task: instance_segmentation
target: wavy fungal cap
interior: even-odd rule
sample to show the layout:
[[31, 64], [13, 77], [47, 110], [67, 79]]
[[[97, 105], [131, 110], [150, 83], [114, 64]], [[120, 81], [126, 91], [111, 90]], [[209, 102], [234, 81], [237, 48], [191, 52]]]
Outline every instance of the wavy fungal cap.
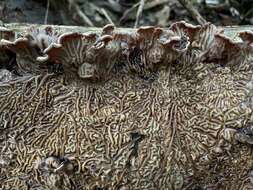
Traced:
[[[218, 60], [222, 61], [223, 65], [230, 65], [239, 66], [238, 60], [244, 59], [239, 52], [243, 52], [243, 54], [247, 54], [252, 51], [253, 31], [247, 31], [239, 33], [239, 36], [244, 42], [235, 42], [222, 34], [221, 30], [216, 29], [216, 27], [210, 23], [203, 26], [195, 26], [182, 21], [172, 24], [167, 30], [152, 26], [141, 27], [131, 33], [122, 33], [116, 30], [115, 26], [109, 24], [103, 28], [100, 36], [94, 33], [84, 34], [76, 32], [66, 33], [61, 34], [49, 26], [42, 29], [34, 27], [30, 28], [22, 38], [7, 28], [1, 27], [0, 32], [2, 39], [0, 45], [2, 49], [6, 49], [16, 54], [16, 61], [23, 73], [40, 72], [38, 68], [43, 68], [47, 65], [61, 64], [66, 75], [78, 76], [83, 79], [87, 78], [84, 70], [92, 70], [98, 78], [102, 80], [111, 76], [113, 71], [118, 70], [117, 63], [121, 61], [123, 70], [142, 76], [145, 72], [152, 72], [160, 67], [166, 67], [171, 64], [182, 61], [187, 63], [187, 59], [194, 63], [206, 61], [211, 62]], [[29, 63], [26, 63], [26, 57], [29, 57]], [[88, 63], [94, 66], [87, 66]], [[238, 53], [229, 53], [235, 51]], [[236, 60], [237, 64], [232, 62]], [[253, 56], [250, 53], [249, 57]], [[40, 71], [45, 72], [43, 69]]]

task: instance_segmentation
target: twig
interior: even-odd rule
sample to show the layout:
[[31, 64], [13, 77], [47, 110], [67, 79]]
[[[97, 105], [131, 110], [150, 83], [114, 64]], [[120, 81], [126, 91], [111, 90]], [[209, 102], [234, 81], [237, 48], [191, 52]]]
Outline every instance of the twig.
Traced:
[[68, 0], [69, 3], [71, 7], [73, 7], [76, 12], [78, 15], [83, 21], [85, 23], [89, 26], [92, 27], [94, 27], [94, 25], [91, 20], [87, 17], [77, 4], [76, 2], [72, 0]]
[[194, 5], [192, 5], [190, 0], [178, 0], [181, 5], [186, 8], [189, 13], [190, 13], [193, 19], [197, 21], [200, 25], [203, 25], [208, 22], [200, 15], [200, 13], [192, 6]]
[[137, 8], [140, 4], [141, 3], [136, 3], [136, 4], [132, 6], [132, 7], [128, 9], [124, 12], [122, 17], [121, 17], [119, 22], [121, 23], [122, 21], [126, 19], [127, 15], [129, 14]]
[[143, 11], [144, 6], [145, 4], [145, 0], [140, 0], [140, 3], [137, 11], [135, 24], [134, 27], [135, 28], [137, 28], [139, 21], [140, 18]]
[[48, 16], [50, 4], [50, 0], [47, 0], [47, 7], [45, 15], [44, 24], [47, 24]]
[[115, 25], [114, 24], [112, 20], [104, 8], [101, 9], [101, 10], [105, 17], [110, 23], [111, 24]]
[[109, 9], [110, 8], [116, 12], [120, 12], [119, 13], [122, 11], [121, 7], [118, 2], [119, 1], [112, 0], [108, 0], [108, 3], [105, 3], [106, 7], [107, 5]]
[[152, 1], [148, 3], [145, 4], [144, 9], [144, 10], [148, 10], [161, 5], [166, 4], [172, 1], [170, 0], [155, 0], [157, 1]]
[[[170, 2], [172, 0], [156, 0], [158, 1], [153, 1], [145, 3], [143, 10], [148, 10], [160, 5], [166, 4]], [[121, 23], [122, 21], [126, 19], [129, 14], [137, 9], [140, 4], [140, 2], [137, 3], [130, 8], [128, 9], [124, 12], [122, 17], [121, 17], [119, 22]]]

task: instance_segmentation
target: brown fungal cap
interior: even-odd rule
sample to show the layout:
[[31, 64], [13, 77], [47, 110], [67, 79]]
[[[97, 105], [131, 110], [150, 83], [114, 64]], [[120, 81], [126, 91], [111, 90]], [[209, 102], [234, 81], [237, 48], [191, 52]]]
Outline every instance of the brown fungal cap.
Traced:
[[191, 24], [189, 24], [184, 21], [180, 21], [180, 22], [173, 23], [169, 28], [169, 30], [173, 31], [176, 35], [183, 36], [187, 36], [189, 38], [190, 42], [192, 42], [197, 34], [201, 29], [201, 26], [195, 26]]
[[76, 33], [67, 33], [63, 34], [58, 38], [57, 43], [52, 43], [44, 52], [45, 56], [43, 57], [38, 58], [39, 61], [48, 61], [54, 63], [61, 63], [65, 66], [64, 67], [75, 68], [82, 64], [82, 62], [83, 62], [88, 49], [93, 45], [97, 39], [96, 35], [94, 34], [88, 34], [88, 35], [74, 32]]
[[192, 47], [200, 49], [201, 51], [205, 51], [210, 48], [210, 46], [213, 42], [216, 34], [222, 33], [222, 30], [219, 29], [218, 30], [216, 26], [210, 23], [208, 23], [201, 27], [201, 28], [196, 35], [194, 40], [191, 45]]
[[[108, 35], [105, 35], [100, 38], [95, 34], [91, 33], [92, 34], [71, 33], [67, 33], [62, 35], [58, 38], [57, 43], [52, 43], [44, 52], [45, 56], [37, 58], [39, 61], [44, 62], [58, 63], [62, 64], [65, 71], [65, 73], [72, 73], [71, 75], [75, 76], [79, 76], [80, 78], [87, 79], [97, 76], [97, 72], [96, 69], [99, 68], [95, 65], [99, 64], [96, 57], [103, 56], [97, 53], [100, 49], [104, 49], [107, 44], [112, 40], [112, 37]], [[103, 58], [106, 59], [106, 57]]]
[[143, 37], [147, 38], [153, 36], [154, 30], [155, 32], [155, 27], [153, 26], [144, 26], [137, 29], [137, 34]]
[[39, 63], [36, 63], [36, 58], [41, 54], [33, 47], [32, 47], [28, 39], [23, 37], [19, 38], [18, 37], [15, 41], [1, 40], [2, 47], [3, 47], [15, 53], [16, 54], [18, 67], [21, 72], [38, 72], [40, 71], [40, 67]]
[[95, 48], [97, 49], [105, 47], [109, 42], [113, 40], [113, 37], [109, 35], [105, 35], [103, 36], [99, 39], [97, 41], [94, 45]]
[[31, 45], [36, 46], [43, 52], [49, 45], [56, 42], [59, 36], [58, 32], [54, 30], [51, 26], [48, 26], [44, 28], [39, 28], [33, 27], [29, 28], [27, 34], [26, 33], [25, 37], [28, 38], [31, 44]]
[[21, 50], [24, 49], [29, 48], [29, 44], [28, 41], [30, 41], [26, 38], [19, 38], [14, 41], [13, 42], [8, 40], [1, 40], [1, 44], [7, 48], [15, 52], [19, 51], [21, 48]]
[[15, 37], [15, 32], [10, 29], [0, 26], [0, 39], [11, 40], [13, 40]]
[[215, 61], [222, 61], [224, 65], [225, 64], [231, 61], [233, 61], [233, 58], [236, 57], [241, 56], [237, 54], [239, 53], [241, 49], [239, 44], [235, 42], [231, 41], [233, 40], [219, 33], [214, 35], [214, 41], [206, 52], [206, 53], [202, 55], [202, 60], [204, 60], [208, 62]]
[[103, 36], [104, 35], [113, 35], [114, 29], [115, 31], [115, 26], [112, 24], [108, 24], [103, 27], [101, 35]]
[[173, 37], [172, 37], [166, 41], [161, 44], [168, 50], [171, 50], [169, 49], [179, 52], [185, 52], [188, 48], [190, 43], [187, 39], [187, 38], [183, 36], [184, 37], [180, 37], [177, 36]]
[[16, 54], [16, 61], [18, 65], [18, 69], [22, 72], [40, 72], [40, 69], [44, 67], [45, 66], [43, 66], [37, 62], [37, 57], [41, 56], [43, 53], [44, 49], [46, 49], [49, 45], [57, 40], [57, 34], [53, 31], [52, 27], [47, 27], [43, 29], [33, 27], [28, 29], [27, 33], [23, 37], [19, 36], [15, 36], [15, 38], [9, 38], [8, 40], [4, 39], [1, 42], [2, 49], [3, 48], [8, 49]]
[[239, 36], [244, 42], [249, 42], [247, 43], [252, 44], [253, 42], [253, 32], [251, 31], [243, 31], [245, 32], [241, 32], [240, 31]]

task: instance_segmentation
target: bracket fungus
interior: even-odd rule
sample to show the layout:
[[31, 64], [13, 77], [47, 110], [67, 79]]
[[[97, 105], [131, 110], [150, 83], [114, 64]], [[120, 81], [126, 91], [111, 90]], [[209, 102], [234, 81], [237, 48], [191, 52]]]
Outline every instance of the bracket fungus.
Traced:
[[42, 69], [43, 71], [43, 65], [39, 63], [36, 59], [43, 54], [44, 49], [46, 48], [57, 39], [57, 33], [53, 32], [53, 31], [52, 27], [48, 27], [41, 29], [36, 29], [35, 27], [31, 27], [24, 36], [17, 34], [16, 33], [14, 38], [5, 39], [1, 39], [0, 43], [3, 48], [12, 52], [16, 55], [16, 60], [18, 67], [20, 73], [39, 73]]
[[51, 26], [48, 26], [44, 28], [39, 28], [33, 27], [29, 28], [29, 29], [26, 35], [24, 36], [30, 41], [30, 45], [38, 49], [39, 49], [41, 55], [42, 53], [43, 55], [43, 51], [51, 44], [56, 42], [59, 36], [59, 33], [52, 28]]
[[[59, 63], [63, 65], [63, 68], [66, 73], [83, 74], [84, 79], [91, 75], [92, 78], [95, 68], [96, 64], [91, 64], [94, 58], [92, 54], [92, 48], [93, 44], [98, 40], [96, 34], [83, 34], [74, 32], [72, 33], [67, 33], [60, 35], [56, 43], [52, 43], [44, 52], [45, 57], [38, 57], [37, 60], [41, 62], [49, 62], [59, 64]], [[80, 72], [80, 67], [84, 71]]]
[[245, 42], [251, 45], [252, 45], [253, 41], [253, 31], [243, 31], [245, 32], [240, 32], [239, 35], [240, 38]]
[[[0, 68], [4, 68], [9, 67], [10, 63], [11, 65], [12, 60], [11, 56], [13, 56], [13, 54], [5, 48], [5, 47], [1, 42], [0, 45]], [[0, 40], [13, 40], [15, 37], [15, 33], [11, 30], [4, 27], [0, 27]]]
[[[229, 37], [219, 28], [209, 23], [202, 26], [195, 26], [182, 22], [176, 22], [166, 29], [157, 27], [147, 26], [136, 29], [118, 29], [112, 25], [105, 26], [100, 33], [81, 33], [71, 28], [72, 33], [55, 26], [50, 27], [32, 28], [23, 33], [13, 32], [7, 29], [0, 28], [0, 89], [0, 162], [0, 166], [0, 189], [34, 189], [106, 189], [192, 189], [196, 188], [209, 189], [243, 189], [247, 180], [246, 174], [252, 169], [252, 153], [253, 135], [252, 126], [244, 125], [246, 121], [253, 122], [252, 112], [253, 50], [253, 31], [246, 31], [235, 34], [236, 38]], [[7, 64], [15, 66], [20, 78], [12, 80], [12, 71]], [[155, 74], [154, 80], [143, 80], [143, 75], [149, 79]], [[63, 82], [68, 76], [71, 81]], [[56, 74], [63, 71], [62, 75]], [[36, 158], [40, 158], [35, 164]]]
[[229, 66], [236, 69], [247, 69], [252, 66], [252, 62], [253, 58], [252, 54], [253, 52], [253, 46], [251, 45], [252, 41], [253, 33], [251, 32], [241, 32], [238, 36], [240, 37], [242, 41], [236, 42], [222, 34], [219, 33], [214, 35], [214, 41], [206, 51], [203, 56], [203, 61], [209, 62], [213, 62]]

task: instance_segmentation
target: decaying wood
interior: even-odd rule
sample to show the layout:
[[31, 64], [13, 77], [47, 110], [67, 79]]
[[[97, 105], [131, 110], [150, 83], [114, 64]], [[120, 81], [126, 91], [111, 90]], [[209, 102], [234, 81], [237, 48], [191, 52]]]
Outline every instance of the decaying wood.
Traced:
[[[113, 189], [117, 190], [136, 189], [248, 189], [253, 188], [252, 164], [253, 120], [252, 116], [253, 76], [252, 36], [252, 27], [224, 27], [224, 34], [213, 25], [195, 26], [179, 21], [166, 30], [154, 27], [145, 27], [137, 29], [117, 29], [117, 34], [111, 24], [102, 29], [70, 26], [46, 26], [32, 25], [24, 24], [6, 24], [5, 32], [12, 30], [18, 32], [21, 37], [9, 37], [16, 40], [7, 39], [1, 40], [0, 95], [0, 189]], [[98, 67], [102, 69], [101, 75], [111, 76], [100, 80], [89, 80]], [[17, 76], [11, 81], [12, 75]], [[116, 60], [114, 65], [109, 64]]]

